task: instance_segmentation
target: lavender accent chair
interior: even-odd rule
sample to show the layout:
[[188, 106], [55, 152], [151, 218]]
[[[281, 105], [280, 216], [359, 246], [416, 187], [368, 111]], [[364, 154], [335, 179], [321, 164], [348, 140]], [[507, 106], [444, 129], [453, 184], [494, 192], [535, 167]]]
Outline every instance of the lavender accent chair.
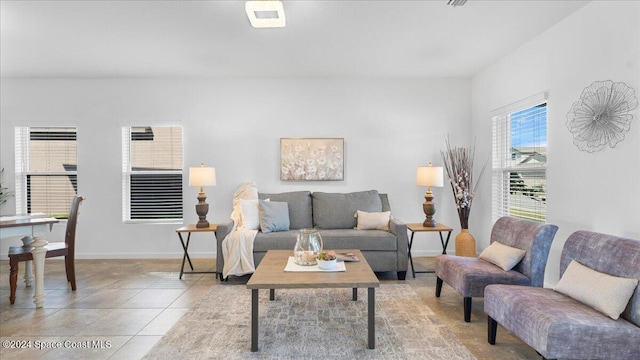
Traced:
[[521, 285], [543, 287], [544, 275], [551, 244], [558, 228], [558, 226], [510, 217], [502, 217], [496, 221], [491, 231], [490, 243], [497, 241], [504, 245], [521, 249], [527, 251], [524, 257], [511, 271], [505, 271], [499, 267], [482, 259], [447, 255], [440, 255], [436, 257], [435, 272], [437, 277], [436, 292], [436, 297], [440, 297], [443, 281], [448, 284], [464, 297], [464, 322], [470, 322], [472, 297], [483, 297], [486, 286], [492, 284]]
[[[626, 308], [617, 321], [586, 305], [551, 289], [515, 286], [491, 285], [485, 289], [484, 311], [488, 316], [488, 342], [495, 345], [497, 325], [499, 323], [534, 349], [545, 358], [580, 359], [640, 359], [640, 286], [637, 286]], [[640, 241], [586, 231], [578, 231], [570, 235], [563, 248], [560, 265], [560, 276], [564, 273], [570, 262], [574, 260], [597, 271], [620, 277], [640, 279]]]

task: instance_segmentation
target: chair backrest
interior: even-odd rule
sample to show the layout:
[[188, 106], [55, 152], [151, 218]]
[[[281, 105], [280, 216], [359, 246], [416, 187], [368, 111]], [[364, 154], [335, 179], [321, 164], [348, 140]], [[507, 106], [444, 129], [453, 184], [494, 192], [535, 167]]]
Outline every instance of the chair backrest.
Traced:
[[512, 269], [527, 276], [530, 280], [530, 286], [542, 287], [544, 283], [544, 278], [545, 270], [551, 245], [558, 228], [554, 225], [542, 223], [511, 217], [502, 217], [496, 221], [492, 229], [490, 243], [497, 241], [505, 245], [521, 249], [526, 251], [525, 257]]
[[[640, 279], [640, 241], [616, 236], [586, 231], [577, 231], [570, 235], [563, 247], [560, 264], [560, 277], [562, 277], [570, 262], [575, 260], [585, 266], [600, 272], [619, 277]], [[634, 293], [621, 317], [640, 327], [640, 286], [636, 286]]]
[[67, 246], [68, 255], [72, 258], [74, 257], [75, 247], [76, 230], [79, 211], [80, 204], [85, 198], [81, 196], [74, 196], [71, 207], [69, 216], [67, 220], [66, 230], [65, 235], [65, 242]]

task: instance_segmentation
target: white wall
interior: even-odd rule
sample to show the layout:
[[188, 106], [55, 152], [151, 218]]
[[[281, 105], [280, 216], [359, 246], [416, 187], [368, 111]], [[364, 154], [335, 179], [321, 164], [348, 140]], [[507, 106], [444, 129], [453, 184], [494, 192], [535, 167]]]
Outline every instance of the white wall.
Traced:
[[[470, 79], [118, 79], [1, 79], [1, 166], [5, 168], [5, 179], [10, 187], [14, 185], [13, 127], [19, 125], [74, 125], [78, 127], [78, 192], [88, 199], [82, 205], [78, 233], [78, 258], [137, 258], [182, 256], [175, 230], [179, 225], [145, 225], [123, 224], [121, 212], [121, 150], [120, 127], [124, 125], [181, 124], [184, 128], [184, 169], [204, 163], [216, 167], [218, 186], [205, 189], [210, 205], [209, 222], [219, 222], [229, 218], [233, 191], [244, 181], [255, 181], [261, 191], [270, 192], [302, 190], [346, 192], [373, 189], [388, 193], [394, 216], [406, 222], [421, 222], [424, 218], [421, 206], [425, 189], [415, 186], [415, 167], [428, 163], [441, 164], [439, 150], [444, 148], [444, 139], [449, 133], [453, 143], [467, 143], [470, 138]], [[341, 137], [345, 139], [345, 180], [340, 182], [280, 182], [279, 177], [279, 141], [280, 137]], [[437, 219], [458, 229], [459, 227], [449, 188], [438, 188], [434, 190], [438, 206]], [[414, 248], [416, 255], [435, 255], [442, 251], [436, 234], [418, 234]], [[184, 186], [185, 223], [194, 223], [197, 189]], [[199, 234], [193, 237], [192, 253], [197, 256], [212, 256], [215, 244]], [[49, 241], [62, 241], [63, 225], [57, 225]], [[14, 202], [9, 202], [2, 213], [15, 212]], [[7, 243], [3, 243], [0, 251], [5, 252]]]
[[[597, 153], [582, 152], [572, 143], [573, 137], [564, 124], [572, 103], [579, 99], [583, 89], [598, 80], [623, 81], [636, 90], [636, 96], [640, 98], [640, 1], [599, 1], [589, 4], [525, 45], [474, 77], [472, 83], [473, 132], [477, 139], [480, 158], [489, 154], [491, 142], [491, 111], [542, 91], [548, 91], [548, 186], [547, 221], [560, 227], [553, 244], [546, 272], [546, 283], [553, 284], [557, 283], [561, 249], [568, 236], [576, 230], [589, 230], [640, 239], [640, 109], [633, 110], [634, 119], [626, 138], [613, 149], [609, 148]], [[491, 227], [491, 211], [490, 196], [482, 196], [474, 203], [475, 213], [471, 219], [471, 228], [479, 240], [478, 251], [487, 246]], [[490, 176], [485, 179], [480, 192], [491, 194]]]

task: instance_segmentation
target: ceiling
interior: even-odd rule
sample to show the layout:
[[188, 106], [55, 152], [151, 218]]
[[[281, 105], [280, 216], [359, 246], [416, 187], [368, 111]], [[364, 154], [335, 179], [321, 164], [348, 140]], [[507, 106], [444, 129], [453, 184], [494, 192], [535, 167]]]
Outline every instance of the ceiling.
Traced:
[[525, 43], [585, 5], [588, 1], [562, 0], [506, 1], [469, 0], [463, 7], [446, 6], [446, 0], [416, 1], [328, 1], [283, 0], [287, 24], [285, 28], [269, 29], [251, 28], [244, 9], [244, 1], [2, 1], [0, 5], [0, 76], [5, 77], [469, 77]]

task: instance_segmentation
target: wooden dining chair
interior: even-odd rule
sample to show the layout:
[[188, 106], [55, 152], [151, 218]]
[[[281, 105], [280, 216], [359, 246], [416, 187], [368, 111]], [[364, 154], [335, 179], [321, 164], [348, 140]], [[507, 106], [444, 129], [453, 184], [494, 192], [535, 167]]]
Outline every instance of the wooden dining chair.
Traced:
[[[64, 242], [50, 243], [45, 246], [46, 253], [45, 258], [65, 256], [65, 266], [67, 279], [71, 284], [72, 291], [76, 291], [76, 284], [74, 260], [75, 256], [75, 248], [76, 228], [78, 217], [79, 207], [84, 198], [80, 196], [75, 196], [72, 202], [70, 213], [67, 222]], [[32, 261], [33, 257], [31, 251], [34, 247], [24, 246], [14, 246], [9, 248], [8, 256], [10, 260], [10, 303], [14, 305], [17, 285], [18, 266], [19, 262]]]

